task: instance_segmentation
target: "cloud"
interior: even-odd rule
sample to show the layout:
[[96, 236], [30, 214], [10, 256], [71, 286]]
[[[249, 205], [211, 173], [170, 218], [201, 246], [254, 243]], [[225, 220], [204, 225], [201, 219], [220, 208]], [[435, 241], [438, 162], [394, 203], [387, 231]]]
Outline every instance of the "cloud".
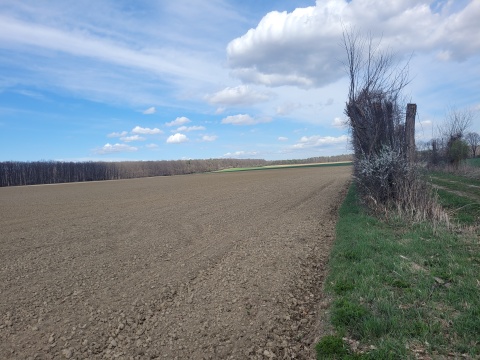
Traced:
[[163, 131], [157, 128], [152, 129], [150, 128], [143, 128], [139, 126], [134, 127], [131, 132], [134, 134], [152, 135], [159, 134], [163, 133]]
[[186, 135], [179, 133], [177, 133], [174, 135], [169, 136], [166, 142], [170, 144], [176, 144], [186, 142], [189, 140]]
[[237, 114], [239, 115], [228, 116], [221, 121], [222, 124], [243, 125], [254, 125], [256, 124], [270, 122], [271, 120], [272, 119], [267, 117], [263, 118], [252, 118], [250, 115], [246, 114]]
[[101, 155], [114, 153], [125, 152], [133, 152], [138, 150], [138, 148], [124, 144], [118, 144], [120, 143], [113, 144], [107, 143], [101, 148], [95, 150], [94, 152], [97, 154]]
[[[195, 79], [205, 79], [206, 75], [198, 72], [194, 66], [189, 66], [191, 61], [188, 57], [175, 56], [174, 51], [164, 51], [161, 56], [151, 49], [145, 50], [138, 50], [133, 46], [129, 47], [126, 42], [113, 41], [113, 36], [107, 36], [107, 29], [97, 28], [104, 31], [104, 37], [98, 36], [96, 31], [91, 31], [77, 19], [71, 19], [77, 26], [66, 29], [58, 28], [58, 22], [50, 24], [38, 24], [33, 21], [25, 21], [5, 16], [0, 14], [0, 42], [6, 41], [10, 44], [16, 44], [28, 47], [39, 48], [55, 52], [103, 62], [112, 66], [118, 66], [137, 69], [160, 75], [181, 77]], [[77, 31], [71, 30], [80, 27]]]
[[128, 134], [127, 131], [124, 131], [120, 132], [113, 132], [107, 135], [107, 137], [111, 138], [118, 137], [123, 137], [127, 135]]
[[346, 121], [345, 120], [340, 118], [341, 117], [335, 117], [331, 125], [334, 127], [342, 129], [347, 127], [348, 126]]
[[323, 137], [321, 136], [315, 135], [310, 137], [304, 136], [300, 139], [298, 143], [292, 146], [293, 149], [300, 149], [320, 147], [327, 147], [333, 145], [346, 144], [350, 138], [346, 135], [342, 135], [338, 137], [327, 136]]
[[176, 119], [170, 122], [164, 124], [169, 127], [175, 126], [178, 126], [186, 124], [192, 122], [186, 117], [177, 117]]
[[432, 120], [426, 120], [422, 121], [420, 121], [419, 120], [418, 125], [421, 126], [431, 127], [433, 123]]
[[147, 115], [154, 114], [156, 113], [156, 109], [155, 107], [151, 107], [143, 111], [143, 114]]
[[202, 137], [202, 141], [209, 142], [215, 141], [218, 137], [219, 136], [213, 135], [205, 135]]
[[44, 95], [39, 93], [35, 91], [26, 90], [22, 89], [16, 89], [18, 90], [13, 90], [14, 93], [16, 93], [20, 94], [24, 96], [30, 97], [35, 99], [44, 100], [46, 99]]
[[206, 96], [207, 101], [212, 104], [228, 106], [243, 105], [250, 105], [256, 103], [268, 101], [271, 97], [271, 94], [263, 93], [253, 90], [249, 86], [245, 85], [241, 85], [236, 87], [228, 87], [214, 94]]
[[389, 6], [372, 6], [371, 0], [335, 0], [323, 1], [317, 0], [316, 5], [303, 8], [298, 8], [291, 12], [272, 11], [264, 16], [255, 28], [230, 42], [227, 47], [227, 62], [234, 76], [247, 83], [275, 86], [289, 85], [304, 88], [321, 87], [336, 81], [345, 75], [343, 66], [339, 59], [345, 59], [345, 51], [341, 44], [343, 28], [352, 28], [371, 33], [376, 44], [381, 40], [381, 45], [400, 56], [423, 52], [439, 53], [445, 61], [462, 60], [477, 55], [480, 50], [480, 40], [472, 40], [472, 34], [480, 33], [480, 2], [476, 0], [470, 1], [465, 6], [455, 9], [449, 7], [453, 1], [440, 2], [437, 9], [430, 7], [431, 1], [406, 0], [389, 2]]
[[119, 139], [125, 142], [139, 141], [143, 141], [147, 140], [143, 137], [138, 136], [140, 135], [131, 135], [133, 136], [128, 136], [122, 137]]
[[152, 144], [148, 144], [144, 147], [151, 149], [155, 149], [159, 147], [157, 144], [151, 143]]
[[28, 84], [33, 89], [42, 89], [65, 94], [74, 94], [84, 99], [116, 105], [120, 103], [136, 109], [140, 113], [155, 104], [157, 112], [163, 106], [181, 108], [183, 100], [202, 101], [204, 94], [228, 77], [228, 69], [221, 65], [225, 56], [225, 46], [238, 32], [238, 28], [245, 25], [246, 17], [239, 7], [224, 0], [205, 1], [157, 2], [136, 2], [134, 6], [126, 8], [121, 2], [109, 0], [95, 3], [76, 2], [67, 6], [65, 2], [56, 0], [45, 6], [30, 0], [26, 3], [8, 0], [0, 2], [0, 52], [9, 55], [0, 57], [0, 68], [9, 68], [8, 73], [2, 73], [2, 78], [12, 81], [15, 87], [18, 83]]
[[275, 111], [276, 111], [276, 114], [280, 116], [288, 115], [289, 114], [295, 110], [301, 107], [301, 105], [297, 103], [287, 102], [277, 107]]
[[198, 131], [205, 130], [205, 127], [203, 126], [192, 126], [188, 127], [186, 126], [182, 126], [176, 129], [177, 132], [183, 132]]
[[278, 141], [288, 141], [288, 138], [286, 137], [281, 137], [283, 136], [279, 137], [278, 136]]
[[417, 121], [415, 127], [416, 138], [422, 140], [429, 140], [434, 136], [432, 132], [434, 124], [432, 120], [428, 119], [427, 120]]
[[223, 157], [236, 158], [243, 158], [251, 156], [255, 156], [259, 154], [258, 152], [253, 151], [249, 152], [243, 151], [237, 151], [235, 152], [229, 152], [223, 155]]

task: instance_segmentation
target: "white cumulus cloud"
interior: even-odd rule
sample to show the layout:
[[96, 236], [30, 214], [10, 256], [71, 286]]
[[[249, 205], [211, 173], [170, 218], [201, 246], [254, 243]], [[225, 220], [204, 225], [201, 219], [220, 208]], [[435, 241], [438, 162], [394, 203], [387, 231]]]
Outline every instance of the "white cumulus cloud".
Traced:
[[341, 44], [342, 34], [345, 28], [352, 28], [371, 33], [376, 43], [380, 41], [382, 46], [401, 56], [413, 53], [437, 53], [444, 61], [461, 60], [477, 55], [480, 50], [480, 41], [473, 34], [480, 34], [480, 1], [476, 0], [464, 1], [460, 6], [454, 6], [452, 1], [442, 1], [433, 6], [431, 0], [401, 0], [389, 1], [387, 5], [373, 2], [369, 0], [317, 0], [315, 5], [303, 8], [298, 8], [291, 12], [272, 11], [264, 16], [255, 28], [230, 42], [227, 47], [228, 64], [234, 75], [244, 82], [272, 86], [292, 85], [304, 88], [319, 87], [332, 83], [345, 75], [343, 66], [339, 59], [345, 59], [345, 51]]
[[151, 143], [152, 144], [148, 144], [144, 147], [151, 149], [155, 149], [159, 147], [157, 144]]
[[133, 136], [128, 136], [122, 137], [119, 139], [125, 142], [139, 141], [143, 141], [146, 140], [145, 138], [138, 135], [131, 135]]
[[219, 136], [213, 135], [204, 135], [202, 138], [203, 141], [210, 142], [215, 141], [218, 137]]
[[163, 131], [158, 128], [152, 128], [154, 129], [148, 128], [143, 128], [139, 126], [134, 127], [131, 132], [134, 134], [152, 135], [159, 134], [163, 133]]
[[293, 149], [301, 149], [319, 147], [323, 147], [342, 144], [347, 144], [349, 137], [346, 135], [342, 135], [338, 137], [313, 135], [315, 136], [304, 136], [300, 139], [298, 143], [292, 146]]
[[186, 142], [189, 140], [187, 136], [184, 134], [180, 133], [176, 133], [176, 134], [169, 136], [166, 142], [170, 144], [176, 144]]
[[107, 137], [111, 138], [118, 137], [123, 137], [127, 135], [129, 133], [126, 131], [122, 131], [124, 132], [113, 132], [107, 135]]
[[246, 114], [237, 114], [239, 115], [234, 115], [225, 117], [221, 122], [222, 124], [243, 125], [254, 125], [256, 124], [270, 122], [271, 120], [272, 119], [267, 117], [263, 118], [252, 118], [250, 115]]
[[191, 122], [191, 120], [186, 117], [177, 117], [176, 119], [172, 121], [165, 124], [165, 125], [170, 127], [174, 126], [178, 126], [186, 124]]
[[143, 114], [147, 115], [154, 114], [156, 113], [156, 109], [155, 107], [151, 107], [143, 111]]
[[236, 87], [228, 87], [214, 94], [206, 96], [206, 99], [212, 104], [228, 106], [241, 105], [248, 105], [269, 100], [272, 96], [270, 94], [259, 92], [252, 89], [247, 85], [241, 85]]
[[253, 151], [249, 152], [243, 151], [237, 151], [235, 152], [229, 152], [223, 155], [224, 157], [233, 158], [243, 158], [258, 155], [258, 152]]
[[120, 143], [113, 144], [107, 143], [101, 148], [95, 150], [94, 152], [97, 154], [101, 155], [114, 153], [125, 152], [133, 152], [138, 150], [138, 148], [124, 144], [118, 144]]
[[182, 126], [178, 128], [177, 127], [176, 132], [183, 132], [198, 131], [205, 130], [205, 127], [203, 126]]
[[279, 138], [278, 136], [278, 141], [288, 141], [288, 139], [289, 138], [280, 136]]

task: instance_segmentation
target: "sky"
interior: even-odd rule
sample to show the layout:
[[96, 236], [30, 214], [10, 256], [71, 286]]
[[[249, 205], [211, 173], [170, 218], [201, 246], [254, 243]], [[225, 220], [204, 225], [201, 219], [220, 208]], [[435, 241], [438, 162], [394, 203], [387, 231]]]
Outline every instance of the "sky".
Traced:
[[[392, 53], [397, 64], [408, 63], [410, 82], [404, 92], [408, 101], [417, 104], [416, 141], [427, 141], [433, 137], [449, 109], [469, 109], [478, 115], [480, 106], [480, 0], [263, 0], [101, 0], [66, 1], [62, 0], [0, 0], [0, 161], [106, 161], [226, 158], [296, 159], [352, 153], [344, 109], [348, 90], [342, 34], [345, 29], [354, 29], [360, 34], [370, 36], [381, 49]], [[477, 116], [469, 130], [480, 132], [480, 120]]]

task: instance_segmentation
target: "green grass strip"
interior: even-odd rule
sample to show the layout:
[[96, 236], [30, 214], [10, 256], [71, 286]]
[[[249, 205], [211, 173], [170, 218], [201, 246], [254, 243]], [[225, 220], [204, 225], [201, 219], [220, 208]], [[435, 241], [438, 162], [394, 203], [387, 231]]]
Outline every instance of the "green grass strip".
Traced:
[[428, 178], [430, 182], [443, 188], [437, 190], [441, 204], [449, 213], [452, 218], [461, 224], [468, 225], [475, 225], [480, 223], [480, 181], [475, 179], [453, 174], [438, 172], [432, 172]]
[[462, 184], [466, 185], [470, 185], [480, 187], [480, 180], [463, 176], [448, 173], [440, 172], [430, 172], [429, 175], [431, 175], [431, 179], [432, 181], [436, 181], [440, 180], [453, 182]]
[[[405, 359], [425, 356], [438, 357], [450, 355], [459, 358], [463, 355], [475, 358], [480, 355], [480, 300], [479, 293], [480, 255], [478, 237], [465, 237], [445, 231], [435, 231], [429, 224], [409, 225], [400, 222], [387, 224], [368, 215], [358, 203], [354, 186], [352, 186], [339, 212], [339, 220], [337, 224], [337, 238], [331, 253], [329, 274], [324, 289], [333, 296], [333, 302], [330, 308], [330, 320], [337, 334], [321, 340], [317, 347], [317, 359]], [[359, 344], [357, 351], [348, 350], [337, 341], [345, 336], [350, 342]]]
[[215, 171], [217, 173], [231, 172], [246, 171], [270, 170], [290, 169], [293, 168], [304, 168], [323, 167], [346, 166], [351, 166], [353, 162], [340, 162], [336, 163], [324, 163], [316, 164], [294, 165], [289, 165], [267, 166], [258, 167], [238, 168], [234, 168], [226, 169]]
[[437, 191], [441, 205], [446, 209], [451, 217], [456, 220], [461, 224], [468, 225], [472, 225], [479, 224], [480, 220], [480, 204], [474, 200], [470, 198], [463, 197], [445, 190], [439, 189]]
[[474, 158], [468, 159], [466, 160], [467, 164], [471, 166], [480, 167], [480, 157], [476, 157], [478, 158]]
[[430, 178], [430, 180], [433, 184], [441, 186], [451, 190], [464, 192], [463, 193], [467, 196], [472, 195], [475, 197], [480, 197], [480, 186], [473, 186], [463, 183], [459, 182], [455, 182], [438, 178]]

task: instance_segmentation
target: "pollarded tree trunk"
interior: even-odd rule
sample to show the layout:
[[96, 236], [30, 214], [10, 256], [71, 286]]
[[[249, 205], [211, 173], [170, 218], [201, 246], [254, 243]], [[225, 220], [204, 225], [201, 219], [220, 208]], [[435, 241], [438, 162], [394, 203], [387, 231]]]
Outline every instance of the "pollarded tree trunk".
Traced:
[[410, 165], [415, 162], [415, 123], [416, 111], [417, 107], [416, 104], [407, 104], [406, 120], [405, 125], [405, 151], [407, 160]]

